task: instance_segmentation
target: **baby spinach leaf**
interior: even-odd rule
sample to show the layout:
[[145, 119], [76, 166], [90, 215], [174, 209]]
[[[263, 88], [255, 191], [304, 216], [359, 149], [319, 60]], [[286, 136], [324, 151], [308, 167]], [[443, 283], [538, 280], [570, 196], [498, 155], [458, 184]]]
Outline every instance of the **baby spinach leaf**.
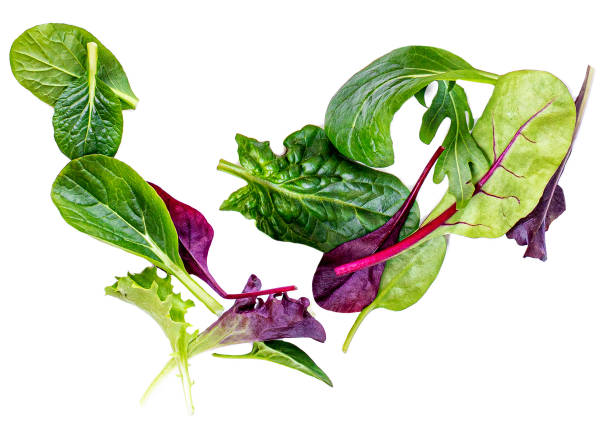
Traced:
[[576, 123], [570, 148], [561, 164], [549, 181], [539, 202], [531, 213], [517, 222], [506, 234], [507, 238], [514, 239], [520, 245], [527, 245], [524, 257], [537, 258], [545, 262], [547, 256], [545, 234], [552, 222], [565, 211], [565, 199], [563, 191], [558, 183], [570, 154], [577, 134], [588, 95], [592, 78], [593, 70], [589, 65], [580, 93], [575, 101], [576, 109]]
[[[322, 129], [311, 124], [285, 138], [286, 153], [281, 156], [274, 155], [267, 142], [262, 142], [239, 135], [237, 139], [241, 167], [221, 159], [218, 169], [240, 177], [247, 181], [248, 185], [235, 192], [222, 204], [221, 209], [241, 212], [245, 217], [256, 220], [257, 228], [275, 239], [305, 244], [326, 252], [349, 240], [362, 236], [384, 224], [397, 210], [408, 195], [408, 190], [395, 176], [368, 168], [350, 161], [340, 155], [333, 147]], [[411, 224], [419, 220], [416, 207], [407, 218]]]
[[445, 50], [422, 46], [410, 46], [397, 49], [379, 58], [349, 79], [333, 97], [327, 109], [325, 120], [325, 130], [335, 147], [344, 155], [352, 159], [373, 167], [385, 167], [391, 165], [394, 161], [393, 147], [390, 132], [390, 125], [395, 112], [410, 98], [434, 81], [464, 80], [495, 84], [497, 75], [475, 69], [463, 59]]
[[177, 233], [164, 203], [152, 187], [147, 184], [130, 166], [116, 159], [102, 155], [88, 155], [71, 161], [60, 173], [53, 184], [51, 195], [54, 203], [67, 223], [80, 231], [112, 245], [147, 259], [155, 265], [174, 275], [201, 301], [212, 311], [219, 315], [224, 308], [219, 304], [194, 281], [185, 270], [179, 254]]
[[105, 47], [91, 34], [82, 28], [64, 24], [50, 23], [36, 26], [27, 30], [14, 41], [10, 51], [10, 62], [13, 73], [18, 82], [47, 104], [54, 106], [68, 85], [76, 79], [86, 75], [87, 61], [87, 43], [94, 42], [99, 46], [99, 59], [98, 76], [122, 102], [123, 108], [135, 108], [138, 102], [138, 98], [134, 94], [121, 65], [111, 52]]
[[489, 164], [470, 132], [474, 122], [464, 89], [454, 82], [438, 81], [438, 90], [430, 106], [423, 116], [420, 132], [420, 140], [427, 144], [431, 143], [440, 125], [446, 117], [450, 119], [450, 127], [442, 145], [445, 149], [438, 161], [435, 168], [433, 177], [434, 183], [441, 183], [447, 175], [449, 179], [449, 191], [456, 199], [458, 208], [464, 207], [474, 191], [474, 186], [472, 182], [473, 174], [487, 168]]
[[114, 156], [118, 149], [121, 139], [123, 128], [123, 120], [121, 102], [108, 86], [97, 78], [97, 65], [98, 61], [97, 46], [93, 41], [87, 44], [88, 58], [88, 75], [76, 79], [67, 86], [56, 102], [53, 120], [56, 142], [63, 153], [70, 158], [74, 159], [84, 155], [93, 153]]
[[151, 316], [163, 330], [171, 345], [174, 359], [178, 368], [188, 409], [193, 413], [193, 404], [191, 394], [192, 382], [189, 375], [188, 364], [188, 345], [197, 333], [191, 334], [186, 331], [190, 324], [185, 321], [185, 316], [187, 309], [195, 305], [191, 300], [183, 300], [180, 295], [174, 292], [169, 275], [162, 279], [158, 274], [156, 268], [150, 267], [137, 274], [129, 274], [125, 277], [117, 278], [117, 282], [106, 288], [106, 294], [136, 306]]
[[299, 371], [322, 381], [331, 387], [333, 385], [330, 379], [320, 367], [302, 350], [294, 344], [280, 340], [271, 340], [260, 342], [254, 342], [251, 352], [241, 355], [231, 355], [214, 353], [213, 356], [221, 358], [236, 359], [258, 359], [270, 361]]
[[390, 259], [386, 264], [377, 295], [373, 302], [364, 308], [358, 316], [345, 341], [342, 350], [346, 352], [357, 330], [367, 315], [376, 308], [383, 308], [394, 311], [404, 310], [414, 304], [422, 297], [433, 282], [438, 274], [446, 253], [446, 241], [442, 235], [431, 239]]

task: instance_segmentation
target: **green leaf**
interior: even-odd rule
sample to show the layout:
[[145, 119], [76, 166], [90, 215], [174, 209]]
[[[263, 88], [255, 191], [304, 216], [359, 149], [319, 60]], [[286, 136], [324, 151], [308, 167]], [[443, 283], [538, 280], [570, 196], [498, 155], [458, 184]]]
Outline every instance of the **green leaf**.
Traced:
[[126, 277], [117, 278], [117, 282], [105, 289], [106, 294], [122, 300], [139, 308], [151, 316], [163, 330], [169, 341], [173, 351], [173, 358], [178, 366], [187, 405], [190, 411], [194, 411], [191, 395], [192, 382], [189, 375], [188, 364], [188, 343], [197, 335], [197, 331], [189, 334], [186, 329], [191, 325], [184, 320], [187, 309], [195, 305], [191, 300], [183, 300], [180, 295], [173, 291], [170, 274], [164, 278], [160, 278], [155, 267], [150, 267], [138, 274], [130, 274]]
[[102, 155], [88, 155], [71, 161], [60, 173], [53, 184], [51, 196], [54, 203], [67, 223], [80, 231], [100, 240], [147, 259], [156, 266], [175, 276], [201, 301], [213, 312], [220, 314], [224, 309], [190, 277], [185, 270], [179, 254], [177, 233], [164, 203], [155, 191], [128, 165], [116, 159]]
[[270, 361], [299, 371], [322, 381], [331, 387], [333, 386], [332, 382], [322, 369], [302, 350], [294, 344], [280, 340], [270, 340], [263, 342], [254, 342], [253, 347], [251, 352], [243, 355], [231, 355], [214, 353], [213, 356], [221, 358], [240, 359], [257, 359]]
[[[221, 160], [217, 169], [241, 177], [249, 184], [235, 192], [222, 204], [221, 209], [238, 211], [248, 218], [256, 220], [257, 228], [275, 239], [305, 244], [326, 252], [340, 244], [363, 235], [379, 227], [389, 219], [401, 205], [410, 191], [395, 176], [374, 170], [348, 160], [336, 151], [321, 128], [309, 125], [285, 138], [286, 152], [281, 156], [275, 155], [269, 147], [269, 142], [261, 142], [241, 135], [237, 136], [239, 158], [242, 167]], [[417, 227], [419, 218], [418, 209], [415, 204], [405, 224], [412, 228]]]
[[97, 69], [97, 46], [93, 43], [88, 43], [88, 75], [76, 79], [69, 84], [56, 102], [53, 122], [55, 139], [61, 151], [67, 156], [72, 159], [88, 154], [96, 153], [111, 156], [115, 155], [121, 141], [123, 122], [121, 102], [108, 86], [98, 79], [96, 75]]
[[416, 303], [425, 293], [438, 275], [446, 253], [446, 240], [442, 235], [431, 239], [398, 255], [387, 262], [383, 273], [378, 294], [374, 301], [360, 312], [343, 345], [343, 350], [346, 352], [357, 330], [367, 315], [372, 311], [378, 308], [383, 308], [394, 311], [401, 311]]
[[[395, 112], [410, 98], [434, 81], [459, 79], [493, 84], [497, 80], [497, 75], [475, 69], [459, 57], [445, 50], [431, 47], [417, 46], [408, 46], [393, 51], [376, 60], [351, 78], [341, 88], [332, 99], [327, 109], [325, 120], [325, 129], [331, 141], [342, 154], [352, 159], [373, 167], [386, 167], [394, 162], [393, 146], [390, 134], [390, 125]], [[418, 96], [422, 101], [422, 93]]]
[[87, 43], [94, 42], [99, 46], [99, 60], [98, 75], [100, 80], [105, 83], [122, 102], [123, 108], [135, 108], [138, 102], [138, 98], [134, 94], [121, 65], [111, 52], [91, 34], [82, 28], [64, 24], [50, 23], [36, 26], [27, 30], [14, 41], [10, 51], [10, 62], [13, 73], [18, 82], [47, 104], [54, 106], [68, 85], [76, 79], [85, 76], [87, 67]]
[[[490, 161], [494, 161], [491, 168], [475, 174], [473, 179], [483, 186], [468, 203], [466, 207], [457, 212], [441, 227], [433, 232], [431, 237], [446, 233], [453, 233], [471, 237], [497, 237], [503, 235], [522, 218], [531, 212], [538, 202], [546, 185], [567, 153], [570, 145], [575, 123], [575, 105], [567, 88], [560, 80], [547, 72], [535, 71], [517, 71], [504, 75], [499, 79], [492, 96], [473, 130], [473, 136]], [[452, 194], [447, 193], [428, 219], [432, 219], [456, 202]]]
[[456, 199], [458, 208], [464, 207], [471, 197], [475, 189], [472, 180], [473, 174], [488, 168], [489, 164], [470, 132], [473, 125], [473, 117], [463, 88], [453, 82], [439, 81], [437, 93], [428, 109], [424, 114], [420, 131], [420, 140], [427, 144], [431, 143], [440, 125], [446, 117], [450, 119], [450, 127], [442, 145], [445, 149], [437, 162], [433, 177], [434, 182], [439, 183], [448, 175], [449, 181], [449, 191]]

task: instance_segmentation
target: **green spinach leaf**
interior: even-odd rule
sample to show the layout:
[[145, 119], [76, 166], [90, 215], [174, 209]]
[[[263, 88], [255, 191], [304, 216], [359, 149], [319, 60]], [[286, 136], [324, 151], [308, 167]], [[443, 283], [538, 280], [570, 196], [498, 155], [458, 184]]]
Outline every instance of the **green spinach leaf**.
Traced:
[[117, 282], [105, 289], [106, 294], [122, 300], [139, 308], [151, 316], [163, 330], [169, 341], [173, 352], [172, 356], [178, 368], [188, 409], [192, 412], [194, 408], [191, 393], [191, 381], [188, 368], [188, 343], [197, 335], [197, 331], [190, 333], [186, 329], [191, 325], [184, 320], [187, 309], [195, 305], [191, 300], [183, 300], [179, 294], [173, 291], [170, 274], [161, 279], [155, 267], [150, 267], [138, 274], [129, 274], [125, 277], [117, 278]]
[[97, 78], [97, 46], [93, 41], [87, 44], [88, 58], [88, 74], [73, 81], [67, 86], [56, 102], [53, 120], [56, 142], [63, 153], [70, 158], [74, 159], [84, 155], [93, 153], [114, 156], [118, 149], [121, 139], [123, 128], [123, 120], [121, 102], [108, 86]]
[[434, 182], [441, 183], [447, 175], [449, 179], [449, 191], [456, 199], [459, 208], [464, 206], [471, 197], [475, 189], [472, 180], [473, 174], [487, 168], [489, 164], [470, 132], [475, 123], [464, 90], [455, 82], [438, 81], [438, 90], [430, 106], [423, 116], [420, 132], [420, 140], [427, 144], [431, 143], [440, 125], [446, 117], [450, 119], [450, 125], [449, 130], [442, 145], [445, 149], [438, 161], [435, 168], [433, 178]]
[[[354, 163], [341, 156], [334, 148], [321, 128], [309, 125], [287, 137], [284, 143], [287, 152], [281, 156], [274, 155], [267, 142], [261, 142], [238, 134], [237, 139], [241, 167], [221, 160], [217, 169], [241, 177], [249, 184], [235, 192], [222, 204], [221, 209], [241, 212], [245, 217], [256, 220], [257, 228], [275, 239], [305, 244], [326, 252], [342, 243], [366, 234], [384, 224], [402, 204], [410, 191], [395, 176]], [[405, 224], [413, 229], [419, 224], [418, 207], [414, 206]]]
[[116, 159], [102, 155], [88, 155], [71, 161], [60, 173], [52, 186], [52, 199], [65, 221], [78, 230], [105, 242], [147, 259], [156, 266], [175, 276], [201, 301], [214, 313], [220, 314], [224, 308], [218, 303], [193, 280], [186, 271], [179, 255], [177, 233], [166, 207], [163, 201], [151, 186], [126, 164]]
[[14, 41], [10, 51], [10, 62], [13, 73], [18, 82], [47, 104], [54, 106], [68, 85], [76, 79], [86, 75], [87, 61], [87, 43], [94, 42], [99, 46], [99, 57], [98, 76], [100, 80], [106, 84], [121, 101], [123, 108], [135, 108], [139, 99], [134, 95], [124, 71], [121, 65], [111, 52], [105, 47], [91, 34], [82, 28], [64, 24], [50, 23], [36, 26], [27, 30]]
[[342, 154], [352, 159], [373, 167], [385, 167], [391, 165], [394, 161], [393, 147], [390, 132], [390, 126], [393, 116], [403, 103], [434, 81], [464, 80], [495, 84], [497, 75], [475, 69], [464, 60], [448, 51], [432, 47], [418, 46], [408, 46], [393, 51], [376, 60], [356, 74], [345, 83], [332, 99], [327, 109], [325, 120], [325, 129], [331, 141]]
[[251, 352], [241, 355], [231, 355], [214, 353], [213, 356], [221, 358], [238, 359], [258, 359], [270, 361], [291, 368], [318, 379], [330, 386], [333, 386], [332, 382], [322, 369], [302, 350], [294, 344], [280, 340], [271, 340], [262, 342], [254, 342]]

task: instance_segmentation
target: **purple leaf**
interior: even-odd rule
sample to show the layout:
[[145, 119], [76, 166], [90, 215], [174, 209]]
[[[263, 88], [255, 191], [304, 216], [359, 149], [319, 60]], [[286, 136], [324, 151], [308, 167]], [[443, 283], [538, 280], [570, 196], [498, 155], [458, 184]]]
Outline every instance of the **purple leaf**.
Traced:
[[[227, 294], [215, 280], [208, 269], [207, 258], [214, 234], [213, 228], [199, 211], [190, 206], [175, 199], [157, 185], [149, 182], [149, 184], [163, 200], [167, 208], [177, 232], [179, 240], [179, 253], [187, 272], [196, 276], [204, 281], [223, 298], [230, 299], [246, 298], [252, 296], [244, 292], [240, 294]], [[285, 286], [260, 292], [258, 295], [271, 294], [295, 290], [295, 286]]]
[[229, 309], [215, 322], [198, 337], [219, 336], [215, 346], [288, 338], [308, 337], [320, 342], [325, 342], [326, 336], [323, 326], [308, 313], [309, 300], [304, 297], [295, 300], [284, 294], [279, 300], [278, 295], [269, 295], [265, 302], [260, 298], [251, 296], [255, 294], [260, 294], [261, 282], [255, 275], [251, 275], [243, 291], [244, 294], [250, 294], [250, 297], [236, 300], [233, 306]]
[[402, 228], [416, 199], [418, 192], [428, 173], [445, 148], [439, 147], [428, 163], [408, 197], [400, 209], [382, 226], [376, 230], [356, 239], [344, 243], [323, 255], [313, 278], [313, 296], [318, 305], [328, 310], [346, 313], [361, 311], [375, 299], [378, 292], [385, 263], [380, 263], [374, 266], [362, 269], [350, 274], [339, 276], [333, 270], [338, 266], [357, 259], [368, 256], [397, 242]]
[[548, 183], [539, 202], [530, 214], [518, 221], [506, 234], [509, 239], [513, 239], [521, 246], [528, 245], [523, 257], [531, 257], [545, 261], [547, 257], [545, 234], [552, 222], [565, 211], [566, 207], [564, 193], [558, 183], [572, 150], [573, 144], [579, 128], [588, 93], [593, 72], [592, 68], [589, 66], [580, 92], [575, 102], [576, 108], [576, 123], [571, 145], [563, 161]]

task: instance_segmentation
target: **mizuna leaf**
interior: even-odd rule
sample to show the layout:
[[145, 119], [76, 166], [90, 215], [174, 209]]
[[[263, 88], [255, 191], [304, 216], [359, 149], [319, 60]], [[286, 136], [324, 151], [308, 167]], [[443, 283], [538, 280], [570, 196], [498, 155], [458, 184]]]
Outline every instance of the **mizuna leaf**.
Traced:
[[552, 222], [565, 211], [565, 198], [562, 190], [558, 183], [570, 154], [577, 134], [588, 95], [593, 72], [592, 68], [589, 66], [580, 92], [575, 101], [576, 109], [576, 125], [573, 133], [572, 144], [563, 161], [549, 181], [539, 202], [532, 212], [521, 220], [506, 233], [507, 237], [516, 241], [520, 245], [527, 245], [524, 257], [536, 258], [545, 261], [547, 257], [545, 234]]
[[394, 311], [404, 310], [417, 302], [422, 297], [433, 282], [438, 274], [444, 259], [446, 251], [446, 241], [444, 237], [440, 236], [431, 239], [390, 259], [386, 264], [377, 295], [373, 302], [363, 309], [357, 318], [347, 337], [343, 346], [343, 351], [346, 352], [357, 330], [367, 315], [372, 311], [378, 308], [383, 308]]
[[123, 122], [121, 102], [108, 86], [97, 78], [97, 46], [93, 42], [88, 44], [88, 74], [73, 81], [67, 86], [56, 102], [53, 122], [55, 139], [61, 151], [72, 160], [87, 154], [101, 154], [109, 156], [115, 156], [122, 138]]
[[78, 78], [85, 76], [87, 72], [87, 43], [92, 42], [98, 44], [99, 56], [98, 76], [122, 102], [123, 108], [135, 108], [138, 101], [132, 90], [121, 65], [109, 50], [87, 31], [79, 27], [63, 24], [50, 23], [36, 26], [27, 30], [14, 41], [10, 51], [10, 62], [13, 73], [18, 82], [47, 104], [53, 107], [68, 85]]
[[162, 329], [169, 340], [173, 353], [173, 358], [178, 366], [186, 402], [189, 410], [193, 413], [193, 404], [191, 396], [191, 381], [188, 368], [188, 344], [197, 333], [191, 334], [186, 331], [190, 324], [184, 321], [187, 309], [195, 305], [191, 300], [183, 300], [180, 295], [173, 291], [170, 274], [164, 278], [158, 277], [155, 267], [150, 267], [138, 274], [130, 274], [126, 277], [117, 278], [116, 283], [106, 288], [106, 294], [122, 300], [139, 308], [152, 317]]
[[[328, 251], [347, 241], [364, 235], [381, 226], [394, 214], [408, 195], [408, 190], [395, 176], [368, 168], [350, 161], [340, 155], [333, 147], [321, 128], [309, 125], [287, 137], [284, 143], [287, 150], [283, 156], [277, 156], [271, 150], [268, 143], [237, 135], [239, 157], [242, 168], [221, 159], [218, 169], [240, 177], [247, 181], [248, 185], [235, 192], [222, 204], [221, 209], [238, 211], [248, 218], [256, 220], [257, 228], [275, 239], [305, 244], [323, 251]], [[407, 224], [418, 223], [418, 210], [415, 206], [409, 215]]]
[[473, 117], [463, 88], [453, 82], [438, 81], [438, 90], [430, 106], [423, 116], [420, 132], [420, 140], [427, 144], [431, 143], [440, 125], [446, 117], [450, 119], [450, 127], [442, 145], [445, 149], [438, 161], [435, 168], [433, 177], [434, 183], [440, 183], [447, 175], [449, 179], [449, 191], [456, 199], [458, 208], [464, 207], [471, 197], [475, 189], [472, 180], [474, 173], [481, 172], [490, 165], [470, 133], [473, 123]]
[[493, 84], [498, 79], [496, 75], [475, 69], [461, 58], [445, 50], [431, 47], [417, 46], [408, 46], [393, 51], [379, 58], [349, 79], [333, 97], [327, 109], [325, 120], [325, 130], [335, 147], [344, 155], [352, 159], [373, 167], [386, 167], [394, 162], [393, 146], [390, 134], [390, 125], [395, 112], [410, 98], [434, 81], [459, 79]]
[[177, 233], [164, 203], [155, 191], [128, 165], [116, 159], [102, 155], [88, 155], [71, 161], [60, 173], [53, 184], [51, 195], [54, 203], [66, 222], [78, 230], [105, 242], [147, 259], [156, 266], [175, 276], [201, 301], [213, 312], [220, 314], [224, 309], [191, 278], [185, 270], [179, 254]]
[[250, 353], [239, 355], [232, 355], [215, 353], [212, 355], [219, 358], [236, 359], [258, 359], [273, 362], [296, 370], [320, 380], [332, 387], [333, 385], [330, 379], [320, 367], [302, 350], [294, 344], [280, 340], [268, 340], [270, 341], [258, 342], [253, 343], [253, 347]]

